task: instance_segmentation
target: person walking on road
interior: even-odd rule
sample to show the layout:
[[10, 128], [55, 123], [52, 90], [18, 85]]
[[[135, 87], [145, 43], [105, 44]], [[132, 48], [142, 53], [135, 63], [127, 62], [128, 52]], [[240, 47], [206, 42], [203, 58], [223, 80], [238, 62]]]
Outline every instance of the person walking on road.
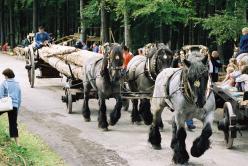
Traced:
[[[21, 90], [18, 82], [14, 80], [15, 75], [13, 71], [11, 69], [7, 68], [1, 73], [4, 75], [5, 79], [0, 86], [0, 98], [6, 97], [9, 93], [10, 98], [11, 96], [13, 106], [13, 110], [7, 112], [8, 113], [9, 127], [9, 131], [10, 137], [14, 139], [17, 145], [18, 145], [18, 132], [17, 123], [18, 109], [20, 108], [21, 100]], [[6, 112], [1, 112], [0, 111], [0, 115], [4, 113]]]

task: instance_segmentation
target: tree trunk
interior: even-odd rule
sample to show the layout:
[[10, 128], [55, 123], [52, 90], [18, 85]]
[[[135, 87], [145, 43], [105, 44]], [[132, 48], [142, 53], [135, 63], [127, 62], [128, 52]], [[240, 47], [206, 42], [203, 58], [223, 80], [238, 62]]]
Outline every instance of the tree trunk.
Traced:
[[36, 33], [38, 29], [38, 13], [36, 12], [38, 12], [37, 8], [38, 10], [38, 0], [33, 0], [33, 32]]
[[130, 27], [128, 15], [128, 11], [127, 0], [125, 0], [124, 13], [123, 12], [124, 16], [124, 36], [125, 44], [129, 49], [131, 46], [131, 40], [130, 31]]
[[10, 47], [13, 48], [14, 48], [15, 44], [15, 39], [14, 24], [14, 8], [15, 0], [9, 0], [9, 5], [8, 3], [9, 9], [9, 19], [10, 23], [9, 21], [10, 29], [9, 37], [10, 41]]
[[0, 37], [1, 35], [0, 42], [0, 47], [5, 41], [5, 28], [4, 23], [5, 25], [4, 16], [4, 3], [5, 1], [4, 0], [0, 0], [0, 9], [1, 7], [0, 16]]
[[86, 36], [85, 32], [86, 30], [84, 22], [83, 10], [84, 6], [84, 0], [80, 0], [80, 25], [81, 29], [80, 27], [81, 35], [81, 37], [80, 37], [83, 42], [87, 41], [86, 40]]
[[159, 33], [160, 38], [160, 42], [163, 43], [163, 26], [162, 19], [160, 19]]
[[107, 21], [106, 15], [105, 4], [106, 6], [105, 0], [101, 0], [101, 36], [100, 34], [102, 42], [104, 43], [108, 42], [108, 33], [107, 24], [106, 20]]

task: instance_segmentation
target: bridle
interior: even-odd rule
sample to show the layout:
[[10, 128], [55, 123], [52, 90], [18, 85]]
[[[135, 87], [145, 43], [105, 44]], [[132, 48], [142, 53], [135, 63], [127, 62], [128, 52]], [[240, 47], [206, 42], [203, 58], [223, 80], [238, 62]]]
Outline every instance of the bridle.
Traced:
[[[195, 95], [188, 79], [188, 71], [187, 69], [183, 69], [182, 73], [181, 74], [181, 79], [180, 79], [181, 81], [180, 86], [182, 90], [182, 92], [184, 96], [189, 103], [194, 104], [195, 99], [196, 97]], [[202, 76], [206, 71], [207, 70], [203, 70], [202, 72], [197, 75], [201, 76], [199, 77], [195, 80], [193, 84], [194, 88], [199, 88], [200, 86], [200, 81], [199, 81]]]

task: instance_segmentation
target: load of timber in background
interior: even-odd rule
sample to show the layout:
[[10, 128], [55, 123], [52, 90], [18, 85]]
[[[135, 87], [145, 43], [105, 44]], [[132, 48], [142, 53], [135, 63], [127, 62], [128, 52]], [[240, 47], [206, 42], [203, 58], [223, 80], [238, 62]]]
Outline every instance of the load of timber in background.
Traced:
[[67, 76], [71, 76], [70, 70], [68, 64], [70, 64], [72, 71], [72, 72], [76, 78], [82, 80], [83, 74], [83, 67], [87, 60], [92, 57], [95, 56], [99, 57], [99, 59], [102, 58], [102, 54], [95, 53], [90, 51], [77, 49], [73, 47], [57, 45], [53, 45], [49, 47], [44, 47], [39, 50], [39, 54], [40, 58], [53, 67], [57, 69], [60, 73], [65, 75]]

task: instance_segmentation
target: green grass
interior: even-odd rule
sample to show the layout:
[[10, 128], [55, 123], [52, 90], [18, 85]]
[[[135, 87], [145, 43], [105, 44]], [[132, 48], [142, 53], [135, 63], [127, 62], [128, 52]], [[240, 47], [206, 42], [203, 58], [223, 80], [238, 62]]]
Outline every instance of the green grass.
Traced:
[[6, 115], [7, 114], [0, 116], [0, 166], [26, 166], [24, 165], [31, 166], [63, 166], [64, 164], [62, 160], [46, 145], [45, 145], [43, 141], [36, 136], [30, 133], [26, 130], [24, 126], [19, 124], [19, 142], [20, 146], [17, 146], [14, 141], [11, 140], [9, 136], [8, 127], [8, 119]]

